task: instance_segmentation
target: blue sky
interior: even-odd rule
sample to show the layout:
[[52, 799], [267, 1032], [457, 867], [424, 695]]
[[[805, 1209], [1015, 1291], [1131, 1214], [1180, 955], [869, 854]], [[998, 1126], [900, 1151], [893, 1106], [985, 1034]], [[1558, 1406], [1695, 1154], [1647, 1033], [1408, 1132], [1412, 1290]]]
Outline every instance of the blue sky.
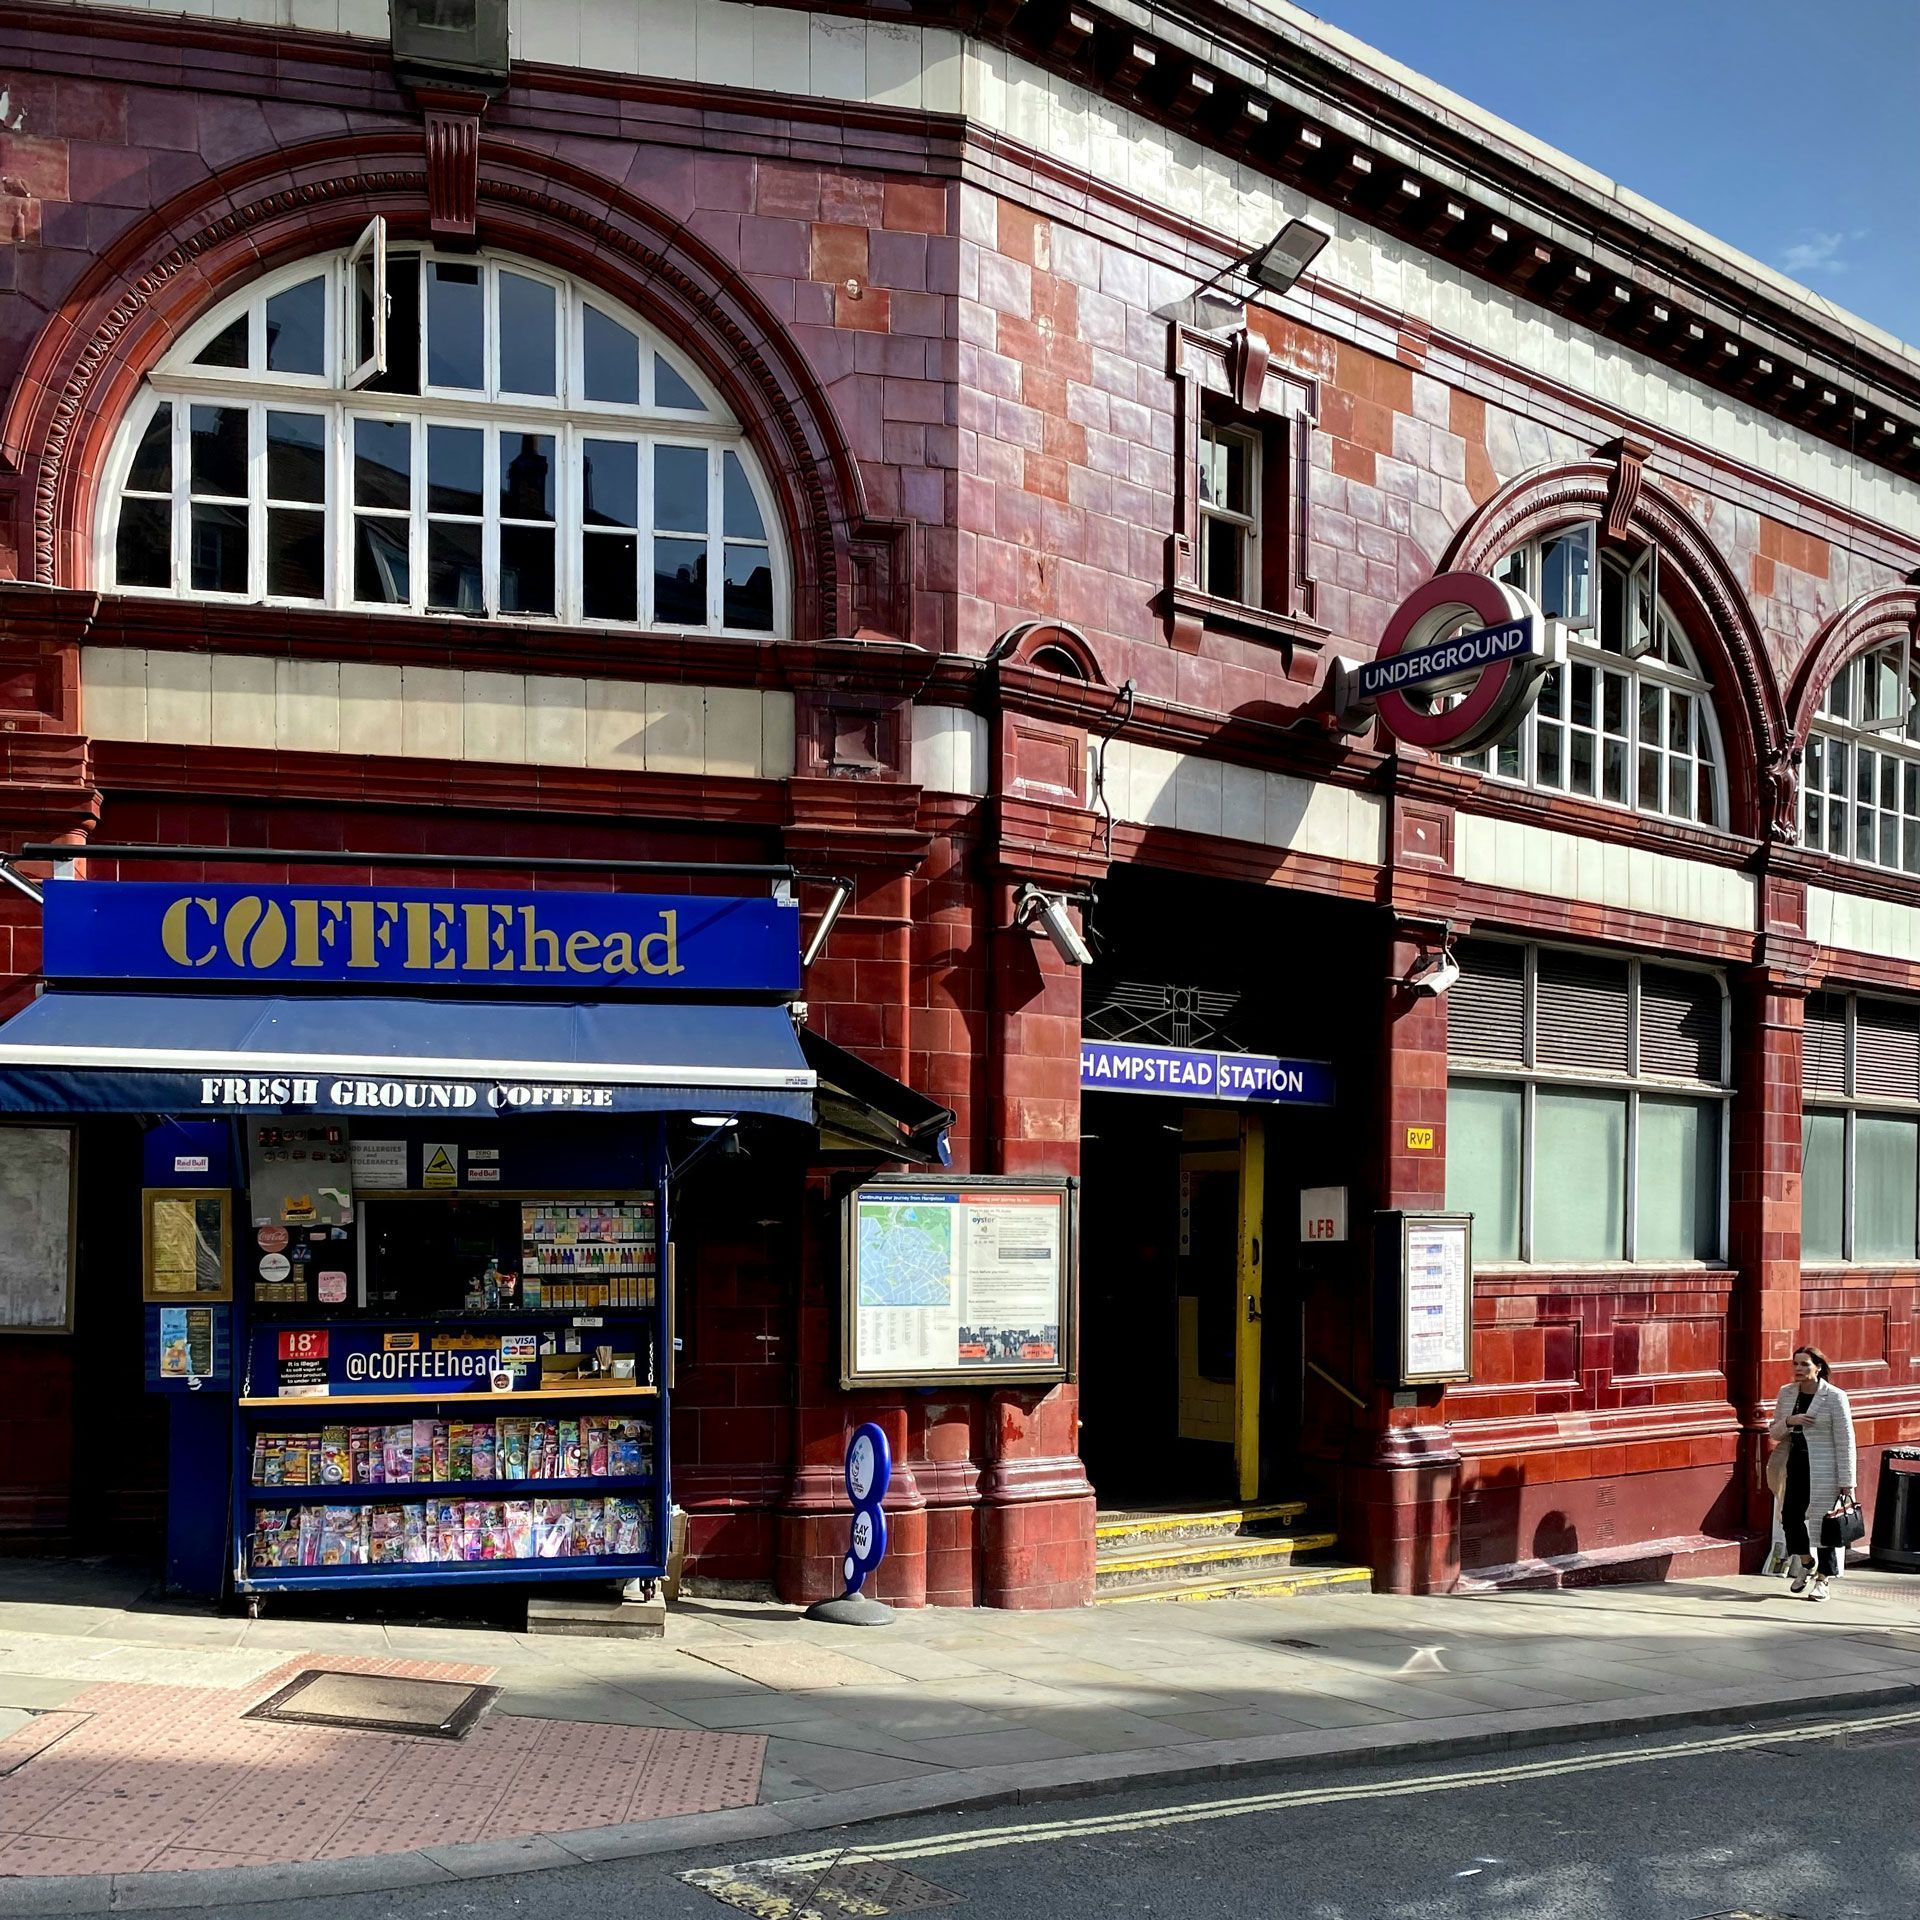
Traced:
[[1920, 339], [1920, 0], [1299, 0], [1310, 11], [1909, 342]]

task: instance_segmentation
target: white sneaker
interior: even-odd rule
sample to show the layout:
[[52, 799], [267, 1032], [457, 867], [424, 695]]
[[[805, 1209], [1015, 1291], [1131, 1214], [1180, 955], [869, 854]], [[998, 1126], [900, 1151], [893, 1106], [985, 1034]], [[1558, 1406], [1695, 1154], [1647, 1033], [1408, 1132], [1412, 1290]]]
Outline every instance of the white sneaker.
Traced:
[[1799, 1556], [1789, 1556], [1787, 1567], [1791, 1593], [1800, 1594], [1807, 1588], [1810, 1571], [1808, 1562]]
[[1809, 1601], [1826, 1601], [1830, 1596], [1827, 1576], [1819, 1575], [1814, 1577], [1806, 1596]]

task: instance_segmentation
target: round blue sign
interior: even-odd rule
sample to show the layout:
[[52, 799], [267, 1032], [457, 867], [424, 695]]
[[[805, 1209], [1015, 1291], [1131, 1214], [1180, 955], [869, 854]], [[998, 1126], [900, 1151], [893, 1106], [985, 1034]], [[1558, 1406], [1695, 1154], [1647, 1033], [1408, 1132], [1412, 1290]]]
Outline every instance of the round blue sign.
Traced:
[[856, 1595], [887, 1552], [887, 1529], [882, 1504], [891, 1483], [891, 1453], [884, 1430], [874, 1423], [863, 1423], [849, 1438], [845, 1464], [845, 1483], [855, 1510], [847, 1554], [842, 1563], [847, 1595]]

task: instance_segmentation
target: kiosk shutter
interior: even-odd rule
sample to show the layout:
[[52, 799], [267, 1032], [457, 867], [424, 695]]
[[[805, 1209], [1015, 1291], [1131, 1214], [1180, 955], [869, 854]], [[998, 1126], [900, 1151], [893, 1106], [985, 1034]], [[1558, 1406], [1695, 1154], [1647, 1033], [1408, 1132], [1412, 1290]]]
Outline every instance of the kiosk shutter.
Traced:
[[1845, 1046], [1845, 1000], [1832, 996], [1816, 996], [1809, 999], [1805, 1010], [1803, 1048], [1803, 1089], [1808, 1092], [1841, 1095], [1846, 1092], [1844, 1064]]
[[1645, 965], [1641, 973], [1638, 1069], [1641, 1073], [1719, 1083], [1723, 1078], [1721, 988], [1714, 976]]
[[1909, 1006], [1863, 999], [1857, 1003], [1855, 1046], [1855, 1092], [1857, 1096], [1908, 1101], [1920, 1100], [1920, 1012]]
[[1628, 972], [1624, 963], [1542, 949], [1537, 970], [1535, 1056], [1536, 1064], [1622, 1074], [1628, 1070]]
[[1486, 1059], [1517, 1064], [1522, 1060], [1524, 1025], [1524, 948], [1489, 942], [1462, 942], [1454, 949], [1462, 974], [1447, 995], [1449, 1052], [1452, 1057]]

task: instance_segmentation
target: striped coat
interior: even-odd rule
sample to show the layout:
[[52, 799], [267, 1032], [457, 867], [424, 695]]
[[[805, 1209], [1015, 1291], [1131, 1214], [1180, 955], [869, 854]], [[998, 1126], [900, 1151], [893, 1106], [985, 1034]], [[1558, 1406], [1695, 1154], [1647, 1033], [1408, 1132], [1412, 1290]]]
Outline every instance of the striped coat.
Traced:
[[[1817, 1551], [1822, 1519], [1835, 1502], [1841, 1487], [1853, 1487], [1858, 1494], [1856, 1442], [1847, 1394], [1823, 1380], [1808, 1407], [1814, 1423], [1804, 1429], [1808, 1448], [1809, 1494], [1806, 1516], [1809, 1540]], [[1794, 1411], [1799, 1389], [1791, 1382], [1780, 1391], [1769, 1435], [1778, 1444], [1787, 1444], [1794, 1429], [1787, 1427], [1787, 1417]], [[1784, 1551], [1784, 1516], [1780, 1504], [1776, 1504], [1775, 1545]], [[1843, 1555], [1835, 1563], [1844, 1565]]]

